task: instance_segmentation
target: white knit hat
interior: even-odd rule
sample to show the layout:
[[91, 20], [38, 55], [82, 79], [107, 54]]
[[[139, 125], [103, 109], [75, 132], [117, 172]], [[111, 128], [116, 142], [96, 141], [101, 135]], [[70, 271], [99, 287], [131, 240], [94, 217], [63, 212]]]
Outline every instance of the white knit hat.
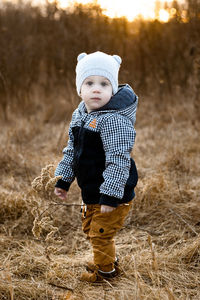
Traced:
[[78, 55], [77, 60], [78, 62], [76, 68], [76, 84], [78, 95], [80, 95], [81, 85], [82, 87], [83, 82], [87, 77], [92, 76], [99, 75], [97, 76], [102, 76], [108, 79], [111, 83], [113, 91], [113, 94], [117, 93], [118, 89], [118, 74], [121, 62], [122, 61], [120, 56], [116, 55], [109, 55], [98, 51], [87, 55], [86, 53], [82, 53]]

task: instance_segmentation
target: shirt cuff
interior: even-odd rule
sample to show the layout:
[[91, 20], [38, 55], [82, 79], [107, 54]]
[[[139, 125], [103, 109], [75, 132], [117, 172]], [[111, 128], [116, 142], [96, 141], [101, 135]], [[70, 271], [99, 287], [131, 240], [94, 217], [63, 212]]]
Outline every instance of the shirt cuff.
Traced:
[[60, 188], [67, 191], [69, 190], [71, 183], [63, 181], [62, 179], [59, 179], [55, 185], [55, 187]]

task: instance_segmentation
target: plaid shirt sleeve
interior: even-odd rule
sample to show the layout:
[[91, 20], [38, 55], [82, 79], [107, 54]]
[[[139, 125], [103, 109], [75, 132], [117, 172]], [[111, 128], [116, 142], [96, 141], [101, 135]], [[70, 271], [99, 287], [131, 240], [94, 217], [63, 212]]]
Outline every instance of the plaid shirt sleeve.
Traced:
[[[68, 144], [63, 150], [63, 158], [58, 165], [55, 171], [55, 176], [62, 176], [62, 180], [58, 182], [61, 183], [63, 183], [63, 187], [65, 186], [69, 188], [70, 185], [74, 179], [75, 178], [72, 166], [74, 154], [74, 147], [73, 145], [74, 139], [71, 127], [70, 125], [69, 132], [69, 137]], [[68, 183], [69, 184], [65, 184], [64, 182]], [[59, 184], [58, 187], [61, 187]]]
[[[113, 197], [116, 201], [118, 200], [114, 198], [123, 199], [124, 190], [127, 180], [129, 176], [130, 164], [130, 154], [132, 150], [135, 140], [135, 130], [131, 121], [127, 118], [120, 115], [115, 115], [113, 116], [109, 116], [105, 121], [101, 129], [101, 137], [106, 157], [106, 162], [105, 169], [103, 175], [104, 181], [100, 187], [100, 192], [101, 194]], [[102, 202], [100, 199], [100, 204], [107, 204]], [[115, 206], [115, 203], [112, 205]]]

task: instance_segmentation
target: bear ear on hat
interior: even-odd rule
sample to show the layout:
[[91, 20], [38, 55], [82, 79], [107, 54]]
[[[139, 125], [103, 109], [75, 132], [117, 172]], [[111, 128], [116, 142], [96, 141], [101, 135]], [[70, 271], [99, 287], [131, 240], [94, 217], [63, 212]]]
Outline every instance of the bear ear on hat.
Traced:
[[121, 57], [117, 55], [113, 55], [113, 58], [116, 60], [119, 65], [120, 65], [122, 61]]
[[82, 53], [78, 55], [77, 60], [78, 62], [86, 56], [87, 56], [87, 53]]

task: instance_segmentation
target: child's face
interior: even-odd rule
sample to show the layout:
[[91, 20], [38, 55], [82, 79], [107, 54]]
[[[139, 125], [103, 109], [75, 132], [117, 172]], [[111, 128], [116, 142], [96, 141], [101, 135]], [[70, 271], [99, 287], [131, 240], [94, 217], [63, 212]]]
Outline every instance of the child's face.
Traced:
[[92, 110], [96, 110], [107, 104], [112, 96], [112, 86], [109, 80], [102, 76], [88, 76], [84, 81], [81, 87], [81, 92], [80, 94], [82, 99], [85, 103], [86, 108], [89, 114]]

